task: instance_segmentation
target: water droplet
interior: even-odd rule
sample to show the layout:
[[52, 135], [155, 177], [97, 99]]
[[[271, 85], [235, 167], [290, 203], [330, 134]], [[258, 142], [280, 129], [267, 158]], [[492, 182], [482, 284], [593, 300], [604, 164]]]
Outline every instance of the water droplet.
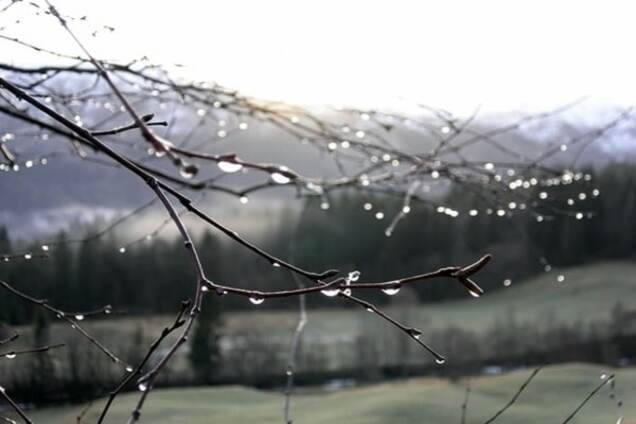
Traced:
[[484, 166], [485, 169], [490, 171], [494, 169], [494, 164], [492, 163], [486, 163]]
[[138, 386], [139, 391], [144, 392], [148, 389], [147, 385], [144, 383], [140, 383]]
[[286, 374], [287, 376], [291, 376], [293, 375], [293, 371], [289, 369], [287, 371], [286, 369]]
[[509, 279], [505, 279], [503, 282], [503, 284], [505, 287], [509, 287], [512, 283], [513, 282]]
[[371, 203], [365, 203], [363, 206], [364, 210], [368, 210], [367, 211], [371, 210], [373, 206], [372, 205]]
[[220, 138], [225, 138], [227, 135], [227, 131], [222, 129], [221, 129], [217, 131], [217, 136]]
[[356, 134], [355, 132], [356, 137], [361, 139], [365, 137], [365, 135], [366, 135], [364, 131], [360, 130], [358, 130], [357, 132], [356, 130]]
[[539, 197], [541, 199], [547, 199], [548, 195], [546, 192], [540, 192]]
[[42, 244], [41, 249], [46, 252], [47, 251], [49, 251], [49, 246], [47, 245], [43, 245]]
[[396, 286], [393, 286], [382, 289], [382, 292], [387, 295], [390, 296], [397, 295], [395, 294], [399, 293], [401, 287], [398, 285], [394, 285]]
[[561, 282], [565, 281], [565, 276], [561, 274], [562, 275], [558, 275], [557, 278], [557, 282]]
[[436, 358], [435, 362], [440, 365], [445, 363], [446, 361], [446, 359], [444, 358], [438, 357], [440, 358]]
[[30, 168], [34, 165], [33, 161], [29, 160], [25, 162], [25, 166], [26, 168]]
[[329, 297], [333, 297], [337, 296], [340, 292], [340, 290], [338, 289], [328, 289], [324, 290], [321, 290], [321, 293], [326, 296]]
[[468, 290], [470, 295], [475, 298], [479, 298], [481, 295], [481, 294], [474, 290], [470, 289]]
[[110, 305], [106, 305], [104, 308], [104, 313], [107, 314], [111, 314], [112, 312], [112, 306]]
[[6, 354], [5, 353], [5, 357], [8, 359], [14, 359], [16, 357], [16, 353], [14, 352], [10, 352]]
[[608, 376], [606, 376], [608, 375], [604, 373], [600, 375], [600, 379], [603, 380], [607, 379]]
[[263, 297], [259, 297], [253, 296], [255, 297], [250, 297], [249, 300], [251, 303], [255, 305], [259, 305], [263, 303], [265, 299]]
[[84, 320], [85, 316], [82, 314], [78, 314], [73, 317], [78, 321], [80, 321]]
[[411, 209], [410, 206], [406, 205], [404, 205], [402, 209], [402, 213], [405, 214], [406, 214], [410, 213]]
[[286, 184], [290, 182], [292, 180], [288, 177], [278, 172], [273, 172], [270, 176], [273, 181], [278, 184]]
[[205, 293], [208, 292], [209, 292], [209, 288], [207, 284], [203, 284], [201, 287], [201, 291]]
[[320, 204], [320, 208], [323, 210], [328, 210], [330, 207], [330, 203], [325, 201]]
[[382, 212], [378, 212], [375, 214], [375, 218], [378, 220], [382, 220], [384, 217], [384, 213]]
[[415, 328], [409, 328], [407, 331], [410, 336], [417, 340], [420, 340], [422, 334], [421, 331]]
[[472, 216], [476, 216], [478, 215], [478, 211], [475, 209], [473, 209], [469, 211], [469, 215]]
[[440, 128], [440, 131], [444, 134], [448, 134], [450, 131], [450, 127], [446, 126], [444, 126]]
[[130, 366], [126, 366], [125, 371], [129, 373], [132, 373], [134, 369], [133, 368], [133, 367], [129, 365]]
[[584, 213], [578, 212], [575, 216], [577, 220], [579, 220], [583, 219], [584, 215], [582, 214]]
[[433, 171], [431, 172], [431, 176], [434, 180], [435, 179], [439, 178], [440, 175], [438, 171]]
[[238, 126], [239, 129], [242, 130], [246, 130], [248, 128], [248, 124], [245, 122], [240, 122]]
[[374, 313], [374, 312], [373, 308], [369, 307], [368, 308], [367, 306], [366, 311], [370, 313]]
[[26, 253], [25, 255], [24, 253], [24, 258], [25, 260], [29, 260], [32, 259], [32, 254], [30, 253]]
[[348, 284], [350, 282], [355, 282], [359, 279], [361, 274], [359, 270], [358, 272], [357, 270], [349, 273], [346, 280], [347, 280]]
[[198, 172], [199, 171], [198, 166], [197, 166], [193, 164], [183, 164], [180, 169], [180, 175], [185, 179], [190, 179], [194, 177]]
[[217, 165], [221, 171], [228, 173], [234, 173], [240, 171], [243, 167], [243, 165], [238, 163], [231, 162], [225, 161], [219, 161]]
[[124, 247], [120, 247], [119, 250], [120, 253], [122, 254], [126, 252], [126, 248]]
[[278, 268], [281, 266], [280, 263], [276, 262], [273, 262], [272, 265], [273, 267]]
[[249, 200], [247, 196], [241, 196], [239, 200], [241, 204], [247, 204]]

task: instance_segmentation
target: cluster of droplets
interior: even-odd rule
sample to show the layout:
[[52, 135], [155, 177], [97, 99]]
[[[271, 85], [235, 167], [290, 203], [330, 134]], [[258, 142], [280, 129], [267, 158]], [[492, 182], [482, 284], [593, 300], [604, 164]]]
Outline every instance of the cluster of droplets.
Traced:
[[16, 162], [10, 164], [0, 163], [0, 171], [9, 172], [9, 171], [18, 172], [23, 169], [27, 169], [32, 168], [38, 165], [44, 166], [48, 164], [48, 158], [39, 158], [41, 159], [28, 160], [24, 161], [22, 165]]

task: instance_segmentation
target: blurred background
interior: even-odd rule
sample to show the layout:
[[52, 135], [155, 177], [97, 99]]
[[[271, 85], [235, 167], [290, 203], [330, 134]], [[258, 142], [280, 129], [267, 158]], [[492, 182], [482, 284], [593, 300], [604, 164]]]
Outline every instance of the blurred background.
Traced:
[[[338, 143], [322, 145], [270, 119], [220, 106], [206, 108], [176, 92], [154, 94], [143, 82], [122, 80], [137, 108], [169, 123], [155, 131], [163, 137], [216, 154], [232, 151], [249, 160], [283, 165], [322, 182], [354, 174], [365, 160], [391, 163], [392, 156], [347, 157], [350, 142], [373, 142], [377, 134], [398, 152], [436, 152], [440, 143], [458, 146], [475, 135], [482, 141], [457, 150], [452, 162], [488, 171], [488, 182], [477, 186], [464, 174], [458, 179], [443, 170], [453, 153], [439, 155], [418, 185], [363, 183], [309, 194], [292, 185], [239, 194], [183, 188], [209, 214], [270, 253], [310, 270], [360, 271], [362, 281], [388, 281], [449, 266], [470, 264], [487, 252], [494, 258], [475, 278], [486, 293], [476, 300], [451, 278], [405, 286], [397, 293], [365, 291], [363, 297], [400, 321], [421, 329], [423, 338], [448, 359], [440, 366], [406, 335], [356, 305], [316, 293], [306, 297], [307, 324], [300, 340], [294, 369], [298, 422], [458, 422], [471, 390], [468, 412], [481, 420], [504, 405], [535, 366], [547, 366], [529, 388], [525, 406], [515, 406], [509, 414], [522, 423], [561, 418], [600, 381], [615, 371], [617, 378], [577, 422], [628, 421], [636, 411], [627, 399], [636, 395], [636, 293], [636, 143], [632, 110], [635, 63], [630, 44], [634, 34], [631, 5], [616, 2], [573, 4], [489, 2], [288, 2], [87, 2], [61, 0], [54, 5], [77, 19], [71, 24], [95, 56], [120, 63], [157, 64], [177, 81], [210, 80], [260, 100], [251, 107], [280, 107], [284, 118], [298, 127], [324, 121], [339, 132]], [[173, 318], [180, 301], [191, 297], [193, 273], [177, 231], [145, 185], [93, 152], [78, 154], [59, 134], [22, 123], [5, 114], [0, 115], [0, 138], [16, 157], [12, 164], [5, 154], [0, 171], [0, 279], [73, 315], [88, 331], [131, 364], [141, 361], [152, 341]], [[148, 421], [201, 422], [205, 417], [280, 422], [280, 394], [287, 383], [291, 341], [300, 316], [298, 298], [270, 299], [257, 306], [242, 296], [209, 296], [193, 335], [159, 377], [155, 403], [148, 405]], [[0, 383], [42, 422], [68, 422], [122, 379], [121, 369], [56, 317], [4, 292], [0, 298], [0, 340], [21, 333], [11, 350], [64, 342], [64, 349], [0, 360]], [[82, 52], [44, 10], [0, 0], [0, 42], [5, 66], [68, 66], [72, 59], [40, 53], [43, 48], [74, 56]], [[276, 267], [185, 213], [210, 280], [231, 286], [266, 291], [294, 288], [298, 282], [284, 267]], [[131, 121], [113, 98], [99, 97], [108, 88], [85, 74], [52, 80], [40, 97], [89, 128], [103, 127], [105, 113], [119, 126]], [[170, 161], [146, 154], [135, 131], [108, 139], [119, 150], [166, 173], [175, 171]], [[260, 180], [246, 169], [230, 176], [201, 164], [197, 179], [224, 183], [238, 192]], [[510, 192], [520, 185], [525, 202], [490, 189], [500, 183]], [[113, 419], [125, 416], [134, 399], [130, 393], [114, 411]], [[325, 402], [335, 406], [332, 411], [310, 412]], [[170, 344], [163, 345], [149, 361], [156, 363]], [[90, 86], [90, 102], [76, 94]], [[8, 80], [16, 72], [4, 66], [0, 71]], [[39, 53], [13, 38], [39, 46]], [[64, 104], [64, 92], [76, 96]]]

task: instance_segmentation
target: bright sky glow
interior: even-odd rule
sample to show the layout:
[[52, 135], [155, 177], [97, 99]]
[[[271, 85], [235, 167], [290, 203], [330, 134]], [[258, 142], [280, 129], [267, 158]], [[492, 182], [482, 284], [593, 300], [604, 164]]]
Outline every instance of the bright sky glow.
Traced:
[[[116, 26], [116, 33], [85, 38], [87, 46], [101, 57], [128, 58], [145, 55], [158, 62], [189, 65], [182, 71], [196, 78], [215, 81], [252, 95], [307, 104], [344, 104], [360, 106], [395, 106], [399, 97], [461, 112], [482, 104], [493, 110], [545, 109], [587, 95], [609, 104], [629, 104], [635, 99], [636, 57], [634, 52], [636, 4], [632, 2], [592, 1], [371, 1], [285, 0], [263, 1], [229, 0], [223, 1], [59, 0], [54, 2], [63, 13], [88, 16], [91, 27], [98, 23]], [[19, 36], [25, 40], [75, 53], [77, 49], [50, 17], [26, 18], [23, 24], [9, 27], [3, 34]], [[31, 62], [32, 52], [13, 48], [2, 40], [0, 50], [15, 62]]]

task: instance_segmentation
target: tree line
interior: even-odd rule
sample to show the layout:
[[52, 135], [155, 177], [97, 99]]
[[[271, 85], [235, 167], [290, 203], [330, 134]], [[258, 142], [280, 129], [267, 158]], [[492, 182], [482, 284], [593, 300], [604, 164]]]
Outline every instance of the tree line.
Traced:
[[[549, 194], [559, 208], [584, 213], [583, 220], [557, 213], [538, 221], [536, 212], [518, 211], [501, 217], [478, 197], [460, 189], [452, 190], [436, 200], [436, 204], [445, 204], [462, 213], [455, 217], [412, 201], [408, 214], [387, 238], [385, 230], [393, 216], [403, 208], [402, 198], [346, 192], [331, 199], [329, 210], [322, 209], [323, 198], [307, 198], [301, 217], [291, 206], [271, 222], [269, 229], [258, 243], [277, 255], [288, 259], [292, 245], [294, 261], [307, 269], [324, 269], [335, 266], [344, 272], [359, 270], [364, 280], [373, 281], [432, 270], [450, 263], [467, 264], [485, 252], [491, 252], [495, 258], [480, 276], [480, 284], [487, 290], [501, 289], [505, 279], [517, 280], [552, 269], [596, 260], [630, 258], [636, 250], [636, 171], [634, 165], [616, 164], [598, 170], [586, 170], [593, 177], [584, 190], [577, 184], [550, 187]], [[45, 298], [64, 310], [82, 310], [110, 305], [131, 314], [173, 313], [178, 307], [174, 299], [186, 299], [190, 294], [191, 271], [180, 240], [156, 237], [150, 242], [139, 243], [120, 253], [121, 240], [111, 234], [84, 243], [65, 244], [71, 233], [61, 232], [49, 248], [49, 258], [41, 261], [19, 259], [0, 263], [0, 276], [33, 296]], [[222, 234], [207, 231], [198, 236], [202, 259], [214, 280], [248, 288], [269, 290], [287, 288], [294, 285], [290, 275], [224, 239]], [[32, 323], [32, 307], [3, 294], [0, 298], [0, 322], [15, 324]], [[439, 282], [415, 286], [418, 300], [428, 302], [465, 296], [465, 291], [455, 284]], [[11, 246], [6, 229], [0, 228], [0, 254], [28, 251], [41, 252], [41, 240], [26, 246]], [[225, 296], [221, 303], [225, 311], [256, 307], [242, 297]], [[308, 306], [344, 306], [341, 302], [321, 296], [309, 296]], [[265, 302], [260, 308], [296, 308], [296, 301], [282, 299]], [[382, 304], [388, 300], [382, 293], [364, 293], [372, 300]], [[543, 187], [529, 189], [529, 198], [538, 198]], [[475, 217], [466, 212], [473, 209], [479, 212]], [[302, 219], [303, 225], [293, 225], [297, 219]], [[378, 219], [376, 214], [381, 211], [385, 217]]]

